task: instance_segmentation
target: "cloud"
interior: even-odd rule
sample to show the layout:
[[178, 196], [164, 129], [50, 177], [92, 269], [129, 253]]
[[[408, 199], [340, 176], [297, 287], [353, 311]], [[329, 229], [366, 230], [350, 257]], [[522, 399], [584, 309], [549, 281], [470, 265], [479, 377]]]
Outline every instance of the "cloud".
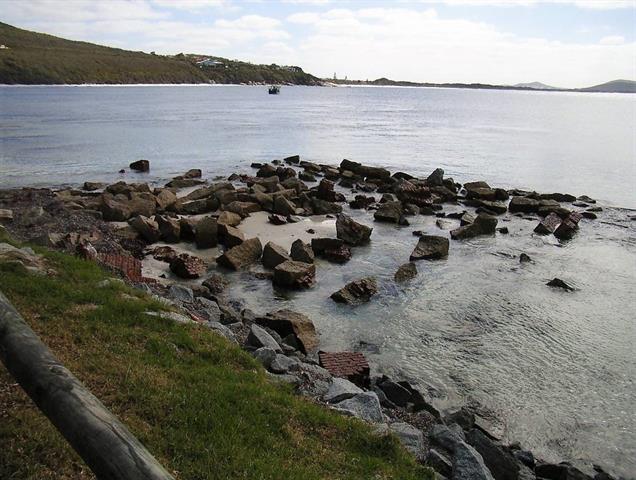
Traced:
[[152, 4], [160, 7], [172, 9], [192, 11], [196, 11], [207, 8], [216, 8], [230, 5], [227, 0], [152, 0]]
[[602, 45], [621, 45], [625, 43], [625, 39], [623, 36], [617, 35], [613, 35], [611, 36], [607, 36], [602, 38], [599, 42]]
[[636, 8], [636, 0], [421, 0], [421, 3], [436, 4], [442, 3], [453, 6], [488, 6], [505, 7], [534, 6], [554, 4], [569, 5], [585, 9], [589, 9], [608, 10], [613, 9]]

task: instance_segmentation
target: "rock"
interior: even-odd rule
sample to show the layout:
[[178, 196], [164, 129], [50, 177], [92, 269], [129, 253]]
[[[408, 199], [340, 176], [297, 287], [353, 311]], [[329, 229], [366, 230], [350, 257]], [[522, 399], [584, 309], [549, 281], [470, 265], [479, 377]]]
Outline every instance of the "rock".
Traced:
[[168, 217], [160, 215], [155, 215], [155, 221], [157, 222], [161, 236], [163, 240], [169, 243], [175, 243], [179, 242], [180, 238], [180, 224], [178, 220]]
[[356, 222], [348, 216], [344, 214], [338, 214], [336, 222], [336, 226], [337, 238], [341, 239], [347, 243], [355, 246], [364, 244], [368, 242], [373, 229], [372, 228]]
[[597, 201], [593, 199], [586, 195], [582, 195], [577, 198], [577, 200], [590, 204], [595, 204], [596, 202]]
[[272, 214], [268, 216], [268, 221], [274, 225], [282, 225], [287, 223], [286, 217], [276, 214]]
[[310, 245], [305, 243], [300, 239], [296, 239], [292, 244], [290, 253], [292, 260], [300, 262], [309, 263], [314, 263], [314, 253]]
[[218, 228], [218, 223], [216, 219], [212, 217], [205, 217], [197, 223], [195, 233], [195, 242], [198, 249], [217, 247], [218, 237], [219, 233]]
[[545, 285], [547, 285], [552, 287], [559, 288], [563, 289], [567, 291], [574, 291], [575, 289], [562, 280], [558, 278], [554, 278]]
[[451, 238], [457, 240], [471, 238], [480, 235], [486, 235], [495, 233], [498, 220], [493, 216], [481, 212], [474, 220], [473, 222], [450, 232]]
[[203, 281], [202, 285], [207, 288], [213, 295], [217, 295], [222, 293], [229, 284], [229, 282], [221, 275], [215, 273]]
[[528, 197], [513, 196], [509, 204], [508, 208], [511, 213], [519, 212], [524, 213], [537, 213], [540, 205], [539, 201]]
[[339, 239], [324, 237], [319, 238], [313, 238], [311, 241], [311, 245], [312, 249], [316, 255], [321, 255], [327, 250], [334, 250], [339, 248], [343, 246], [345, 242], [341, 239]]
[[486, 466], [480, 454], [472, 447], [461, 441], [454, 450], [452, 476], [452, 480], [495, 480]]
[[466, 442], [472, 446], [480, 455], [493, 476], [497, 480], [518, 480], [519, 466], [514, 456], [499, 445], [496, 444], [478, 429], [472, 429], [466, 435]]
[[281, 215], [285, 217], [290, 215], [294, 215], [296, 212], [296, 208], [294, 204], [289, 200], [281, 195], [279, 195], [274, 198], [274, 202], [273, 209], [274, 213]]
[[189, 179], [196, 178], [201, 178], [202, 174], [202, 173], [201, 169], [189, 169], [183, 176], [183, 178]]
[[204, 315], [208, 322], [221, 322], [222, 313], [219, 306], [217, 302], [204, 297], [197, 297], [197, 300], [203, 309]]
[[329, 386], [329, 389], [322, 399], [328, 403], [337, 403], [352, 397], [360, 393], [363, 393], [363, 390], [348, 380], [344, 378], [333, 377]]
[[384, 418], [378, 397], [374, 392], [362, 392], [364, 393], [359, 393], [352, 397], [337, 403], [334, 406], [339, 410], [352, 414], [352, 415], [368, 422], [375, 423], [383, 422]]
[[166, 187], [175, 188], [186, 188], [198, 185], [205, 183], [201, 180], [197, 179], [187, 179], [180, 177], [176, 177], [169, 181], [166, 185]]
[[181, 254], [174, 258], [170, 263], [170, 270], [176, 275], [181, 278], [188, 279], [199, 278], [206, 270], [206, 264], [202, 259], [186, 254]]
[[572, 238], [576, 232], [578, 228], [578, 223], [582, 217], [580, 213], [576, 212], [571, 212], [567, 218], [562, 221], [558, 228], [554, 231], [554, 235], [560, 240], [568, 240]]
[[174, 284], [170, 286], [167, 297], [172, 300], [177, 301], [184, 303], [190, 303], [194, 302], [194, 294], [192, 289], [181, 285]]
[[257, 238], [252, 238], [244, 241], [243, 243], [228, 250], [216, 259], [217, 264], [230, 269], [237, 270], [244, 268], [256, 262], [260, 259], [263, 250], [260, 240]]
[[546, 235], [554, 233], [554, 232], [561, 223], [561, 218], [555, 213], [551, 213], [538, 223], [538, 225], [535, 227], [534, 232], [540, 235]]
[[118, 201], [111, 197], [106, 196], [102, 196], [100, 210], [105, 221], [127, 221], [133, 214], [129, 205], [125, 203]]
[[168, 189], [162, 189], [159, 193], [155, 195], [155, 199], [158, 209], [163, 211], [171, 207], [176, 204], [177, 200], [177, 196], [173, 192]]
[[255, 324], [253, 324], [250, 329], [246, 342], [247, 345], [253, 347], [257, 348], [265, 347], [270, 349], [277, 353], [281, 353], [282, 351], [281, 347], [271, 335], [263, 328]]
[[495, 190], [490, 188], [477, 187], [479, 188], [473, 188], [467, 189], [467, 199], [478, 199], [488, 201], [493, 201], [497, 199], [497, 194]]
[[84, 182], [82, 189], [90, 192], [98, 190], [103, 188], [105, 184], [98, 182], [92, 182], [86, 181], [88, 182]]
[[321, 180], [318, 186], [316, 193], [317, 198], [327, 201], [332, 202], [338, 201], [340, 197], [338, 193], [334, 191], [334, 182], [325, 178]]
[[521, 450], [514, 450], [513, 453], [514, 457], [520, 462], [529, 468], [534, 471], [535, 467], [535, 459], [533, 453], [529, 451]]
[[306, 171], [303, 171], [298, 174], [298, 178], [301, 180], [309, 182], [316, 182], [317, 180], [314, 175]]
[[437, 472], [445, 477], [450, 478], [452, 473], [452, 464], [450, 460], [436, 449], [431, 448], [428, 453], [426, 460], [426, 464], [433, 468]]
[[176, 251], [172, 248], [168, 246], [159, 246], [154, 248], [149, 252], [155, 260], [157, 260], [169, 263], [174, 259], [177, 255]]
[[377, 280], [373, 277], [368, 277], [350, 282], [341, 289], [331, 295], [331, 298], [338, 303], [345, 303], [351, 305], [357, 305], [369, 301], [372, 296], [378, 293]]
[[588, 219], [593, 220], [598, 218], [596, 214], [590, 211], [582, 211], [584, 212], [579, 212], [582, 217]]
[[222, 224], [219, 227], [219, 236], [222, 242], [226, 247], [231, 248], [237, 246], [241, 244], [245, 241], [245, 237], [242, 231], [237, 228], [228, 225]]
[[300, 156], [298, 155], [292, 155], [294, 156], [290, 156], [283, 159], [283, 161], [289, 164], [299, 164], [300, 162]]
[[424, 456], [424, 437], [422, 431], [407, 423], [401, 422], [389, 424], [390, 431], [398, 438], [405, 448], [415, 456], [417, 460], [422, 460]]
[[151, 243], [158, 241], [161, 235], [157, 222], [149, 218], [139, 215], [134, 217], [128, 221], [129, 225], [133, 228], [147, 241]]
[[407, 389], [395, 382], [388, 378], [384, 378], [384, 379], [376, 385], [380, 388], [388, 400], [395, 405], [402, 407], [406, 407], [408, 403], [411, 398], [411, 393]]
[[303, 314], [294, 311], [283, 309], [269, 314], [265, 317], [257, 318], [255, 323], [267, 327], [276, 332], [282, 337], [286, 337], [290, 335], [294, 336], [302, 352], [306, 354], [311, 353], [317, 350], [319, 342], [315, 327], [311, 319]]
[[536, 465], [535, 470], [536, 476], [543, 479], [552, 480], [591, 480], [591, 477], [585, 474], [576, 468], [566, 463], [554, 464], [543, 463]]
[[296, 261], [288, 260], [276, 266], [274, 272], [273, 283], [279, 286], [291, 288], [308, 288], [314, 283], [315, 275], [315, 265]]
[[220, 214], [216, 222], [220, 225], [227, 225], [232, 227], [236, 227], [241, 223], [242, 219], [240, 215], [236, 213], [228, 211], [224, 211], [220, 213]]
[[147, 311], [143, 314], [147, 315], [173, 321], [173, 322], [183, 324], [188, 324], [195, 322], [189, 317], [179, 313], [170, 311]]
[[444, 170], [440, 168], [436, 168], [427, 178], [425, 183], [429, 186], [444, 186]]
[[472, 429], [475, 424], [475, 416], [473, 412], [466, 407], [462, 407], [462, 408], [444, 417], [444, 422], [446, 425], [450, 425], [454, 423], [460, 426], [463, 430], [467, 431]]
[[432, 443], [442, 447], [450, 452], [454, 452], [455, 450], [463, 440], [457, 433], [453, 431], [447, 426], [443, 424], [434, 424], [429, 433], [429, 437]]
[[410, 257], [410, 261], [420, 260], [425, 259], [429, 260], [445, 258], [448, 254], [449, 248], [449, 241], [446, 237], [427, 235], [421, 235], [418, 242]]
[[525, 263], [532, 262], [532, 260], [530, 256], [525, 253], [521, 253], [519, 259], [520, 263]]
[[337, 248], [324, 250], [320, 256], [328, 261], [340, 264], [346, 263], [350, 260], [352, 255], [351, 250], [348, 246], [344, 245]]
[[375, 212], [374, 217], [375, 221], [398, 223], [403, 214], [402, 204], [398, 201], [392, 201], [383, 203], [381, 207]]
[[265, 268], [273, 269], [278, 265], [286, 261], [291, 260], [287, 253], [282, 247], [275, 243], [270, 241], [265, 246], [263, 250], [262, 259], [262, 263]]
[[277, 355], [276, 351], [274, 349], [266, 347], [260, 347], [252, 353], [253, 357], [262, 364], [268, 371], [271, 364], [273, 362]]
[[250, 213], [260, 212], [262, 208], [259, 203], [253, 202], [232, 201], [232, 202], [224, 206], [224, 210], [237, 214], [242, 218], [248, 217]]
[[354, 200], [349, 203], [350, 208], [355, 209], [366, 209], [370, 206], [375, 203], [375, 198], [371, 196], [360, 195], [356, 195]]
[[311, 205], [314, 214], [318, 215], [337, 214], [342, 212], [342, 206], [336, 203], [322, 200], [317, 198], [311, 198]]
[[148, 172], [150, 169], [150, 162], [147, 160], [142, 160], [144, 159], [136, 161], [135, 161], [129, 164], [129, 168], [132, 170], [140, 172]]
[[269, 370], [274, 373], [279, 374], [285, 374], [289, 372], [292, 366], [298, 363], [298, 359], [291, 358], [282, 354], [276, 354], [275, 358], [274, 358], [270, 364]]
[[394, 280], [399, 283], [405, 282], [417, 276], [417, 268], [415, 264], [411, 262], [409, 262], [400, 266], [397, 270], [394, 275]]
[[560, 193], [553, 193], [549, 194], [541, 194], [539, 198], [549, 200], [554, 200], [560, 202], [568, 202], [570, 203], [575, 201], [576, 199], [577, 198], [573, 195]]

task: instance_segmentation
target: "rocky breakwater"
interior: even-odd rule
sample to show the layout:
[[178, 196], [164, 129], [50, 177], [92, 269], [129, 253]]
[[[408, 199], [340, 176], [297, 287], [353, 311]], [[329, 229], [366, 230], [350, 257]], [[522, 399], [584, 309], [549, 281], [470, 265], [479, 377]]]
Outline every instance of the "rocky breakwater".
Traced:
[[[360, 352], [319, 352], [319, 334], [310, 318], [299, 312], [283, 309], [262, 314], [243, 308], [241, 299], [228, 298], [225, 292], [236, 271], [247, 272], [278, 289], [306, 290], [316, 285], [316, 272], [327, 263], [345, 264], [374, 238], [373, 222], [385, 223], [391, 228], [405, 228], [417, 216], [437, 217], [438, 235], [414, 231], [418, 238], [412, 250], [403, 252], [403, 261], [396, 263], [392, 282], [403, 283], [417, 275], [417, 263], [442, 262], [453, 253], [453, 242], [471, 242], [474, 238], [509, 234], [509, 228], [497, 226], [515, 215], [538, 223], [534, 235], [553, 235], [558, 242], [576, 241], [577, 230], [603, 212], [588, 197], [497, 189], [482, 181], [459, 184], [438, 168], [425, 178], [344, 160], [338, 166], [313, 164], [295, 156], [265, 164], [252, 164], [256, 174], [236, 173], [222, 181], [206, 182], [198, 170], [191, 170], [161, 186], [119, 182], [104, 187], [88, 181], [83, 188], [56, 191], [27, 189], [0, 192], [0, 219], [16, 237], [67, 251], [92, 252], [91, 257], [184, 312], [178, 320], [201, 323], [252, 352], [274, 378], [294, 385], [298, 391], [341, 412], [376, 424], [379, 433], [394, 433], [416, 457], [446, 478], [547, 479], [593, 478], [567, 464], [544, 464], [516, 445], [502, 445], [477, 413], [465, 409], [444, 417], [413, 385], [401, 380], [371, 376], [369, 364]], [[276, 243], [275, 229], [317, 215], [335, 218], [335, 237], [316, 236], [309, 241], [295, 240], [289, 250]], [[383, 282], [358, 271], [359, 276], [332, 295], [333, 300], [355, 306], [382, 295]], [[272, 238], [246, 236], [241, 223], [256, 212], [266, 212]], [[160, 275], [144, 274], [141, 263], [151, 260], [165, 266]], [[362, 210], [355, 221], [346, 210]], [[598, 471], [595, 478], [612, 478]]]

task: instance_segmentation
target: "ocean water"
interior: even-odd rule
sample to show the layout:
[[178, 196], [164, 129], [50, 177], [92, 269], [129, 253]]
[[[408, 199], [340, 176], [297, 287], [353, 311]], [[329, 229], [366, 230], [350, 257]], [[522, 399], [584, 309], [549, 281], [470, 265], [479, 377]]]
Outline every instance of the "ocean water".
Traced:
[[[536, 222], [503, 215], [499, 226], [507, 226], [511, 233], [452, 243], [447, 260], [418, 263], [419, 276], [407, 285], [396, 286], [391, 279], [396, 268], [407, 260], [416, 242], [413, 229], [443, 236], [457, 224], [452, 220], [441, 230], [432, 217], [411, 217], [409, 228], [373, 223], [371, 213], [345, 210], [357, 219], [374, 227], [371, 244], [355, 249], [352, 261], [340, 267], [318, 260], [316, 287], [304, 292], [282, 292], [246, 273], [232, 273], [230, 294], [257, 312], [289, 307], [308, 314], [317, 325], [323, 349], [358, 349], [366, 353], [376, 372], [408, 379], [427, 392], [439, 408], [447, 410], [469, 403], [498, 422], [506, 440], [515, 440], [547, 460], [593, 461], [631, 479], [636, 471], [636, 222], [631, 219], [636, 202], [636, 96], [630, 95], [389, 88], [325, 88], [283, 87], [280, 96], [269, 96], [264, 87], [0, 87], [0, 187], [77, 185], [86, 180], [111, 182], [117, 180], [162, 182], [190, 168], [202, 168], [206, 177], [250, 170], [248, 164], [298, 153], [306, 160], [334, 164], [345, 158], [425, 176], [438, 166], [458, 181], [485, 180], [494, 186], [592, 195], [604, 209], [597, 221], [583, 220], [578, 235], [568, 243], [531, 235]], [[328, 296], [349, 280], [374, 274], [380, 282], [380, 294], [367, 304], [354, 308], [334, 304]], [[151, 173], [118, 175], [117, 171], [140, 157], [151, 160]], [[544, 286], [552, 277], [560, 277], [578, 289], [568, 294]], [[534, 263], [519, 265], [520, 252], [530, 254]], [[328, 220], [319, 225], [324, 230], [334, 227]]]

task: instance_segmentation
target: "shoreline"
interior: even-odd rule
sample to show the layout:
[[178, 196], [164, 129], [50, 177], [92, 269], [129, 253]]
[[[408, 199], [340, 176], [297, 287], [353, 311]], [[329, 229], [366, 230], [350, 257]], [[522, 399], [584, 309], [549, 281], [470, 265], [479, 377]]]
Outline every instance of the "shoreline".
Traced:
[[[214, 310], [220, 312], [217, 318], [221, 325], [242, 324], [229, 334], [226, 328], [218, 327], [219, 331], [230, 338], [239, 336], [248, 348], [255, 348], [247, 341], [250, 333], [246, 329], [256, 317], [234, 309], [234, 300], [222, 301], [224, 269], [201, 270], [196, 249], [193, 244], [186, 250], [173, 250], [170, 244], [178, 245], [180, 241], [197, 242], [196, 226], [207, 218], [212, 218], [216, 227], [208, 232], [215, 237], [213, 244], [225, 244], [224, 265], [239, 270], [249, 269], [257, 280], [277, 282], [278, 263], [273, 276], [270, 269], [260, 267], [260, 257], [263, 252], [263, 245], [257, 248], [258, 256], [249, 247], [229, 257], [227, 253], [250, 241], [244, 237], [257, 238], [266, 229], [297, 228], [295, 217], [312, 219], [317, 213], [332, 221], [344, 218], [347, 227], [337, 227], [336, 236], [339, 240], [333, 252], [328, 249], [324, 251], [314, 242], [307, 242], [315, 232], [300, 239], [302, 247], [295, 255], [293, 245], [285, 245], [280, 255], [283, 263], [287, 262], [284, 257], [292, 246], [293, 263], [307, 254], [321, 256], [332, 256], [338, 263], [347, 261], [355, 252], [357, 244], [364, 244], [372, 233], [364, 230], [364, 225], [342, 216], [340, 203], [354, 200], [334, 189], [335, 180], [345, 189], [354, 188], [355, 193], [364, 193], [355, 197], [362, 209], [374, 214], [376, 221], [398, 224], [408, 222], [407, 217], [414, 215], [432, 215], [442, 219], [447, 216], [443, 211], [445, 205], [454, 204], [476, 210], [473, 216], [462, 221], [463, 225], [451, 232], [451, 241], [485, 235], [504, 234], [503, 229], [496, 230], [498, 217], [509, 213], [532, 217], [543, 224], [549, 216], [553, 221], [545, 224], [545, 228], [556, 230], [562, 227], [567, 237], [576, 235], [578, 221], [565, 206], [585, 201], [594, 206], [595, 200], [554, 193], [543, 198], [537, 193], [492, 188], [483, 182], [468, 183], [463, 186], [464, 190], [437, 170], [426, 179], [409, 178], [408, 173], [397, 178], [381, 167], [371, 167], [344, 160], [340, 167], [301, 162], [299, 157], [289, 157], [285, 163], [251, 165], [259, 170], [256, 176], [234, 174], [224, 182], [211, 183], [201, 180], [201, 171], [191, 171], [174, 179], [164, 188], [150, 189], [146, 183], [137, 187], [121, 182], [108, 186], [84, 185], [91, 191], [70, 189], [49, 193], [69, 216], [89, 214], [95, 219], [92, 229], [99, 225], [110, 231], [103, 230], [101, 239], [63, 237], [73, 232], [62, 232], [59, 238], [41, 234], [43, 226], [28, 232], [32, 239], [52, 247], [73, 251], [77, 248], [84, 250], [89, 246], [105, 252], [120, 245], [135, 258], [142, 258], [139, 274], [132, 283], [145, 282], [146, 274], [156, 281], [160, 275], [171, 272], [177, 275], [165, 279], [167, 291], [151, 282], [148, 290], [154, 294], [160, 293], [190, 312], [196, 322], [211, 314], [198, 303], [182, 302], [183, 288], [176, 293], [171, 285], [187, 284], [193, 298], [208, 298], [205, 276], [212, 272], [213, 285], [220, 290], [209, 298], [220, 303]], [[425, 411], [439, 420], [447, 419], [422, 397], [417, 403], [421, 408], [415, 412], [397, 408], [395, 393], [400, 380], [368, 378], [361, 383], [377, 396], [385, 414], [398, 415]], [[444, 249], [429, 243], [428, 236], [421, 236], [411, 257], [411, 262], [430, 262], [448, 255], [448, 246]], [[372, 283], [360, 283], [341, 294], [347, 303], [373, 301], [374, 288]], [[291, 280], [285, 288], [311, 288], [316, 267], [303, 267], [302, 276], [295, 276], [293, 269], [286, 273]], [[475, 425], [474, 412], [463, 413], [453, 412], [446, 424], [458, 422], [465, 435], [473, 430]], [[507, 452], [512, 454], [495, 440], [501, 437], [482, 425], [480, 429], [490, 440], [478, 439], [505, 457]], [[270, 223], [265, 223], [262, 218], [256, 222], [255, 228], [240, 228], [244, 222], [248, 223], [252, 215], [268, 216]], [[386, 188], [387, 202], [382, 203], [370, 202], [369, 198], [376, 192]], [[443, 428], [434, 434], [429, 423], [427, 434], [437, 441], [448, 433]], [[257, 355], [267, 366], [272, 360], [272, 352], [262, 352]], [[202, 287], [198, 281], [184, 283], [177, 278], [184, 275], [204, 280]], [[162, 259], [157, 260], [154, 244], [161, 239]], [[295, 356], [292, 344], [283, 342], [282, 336], [276, 343], [293, 349], [285, 352]], [[285, 368], [276, 367], [273, 375], [290, 375]], [[203, 257], [203, 265], [211, 263], [218, 252], [214, 250], [211, 258]], [[144, 270], [143, 258], [156, 257]], [[152, 198], [159, 202], [159, 195], [163, 196], [161, 208], [153, 199], [152, 206], [146, 202]], [[194, 237], [186, 237], [186, 230], [195, 226]], [[184, 257], [181, 264], [173, 268], [174, 258]], [[319, 182], [317, 187], [308, 188], [304, 182]], [[444, 453], [435, 453], [452, 457], [454, 453], [449, 449]], [[545, 217], [542, 222], [539, 208], [544, 208]], [[150, 220], [153, 214], [160, 216], [162, 220]], [[10, 207], [11, 203], [4, 200], [2, 208]], [[334, 238], [323, 231], [324, 238]], [[575, 222], [574, 226], [568, 225], [566, 221]], [[396, 194], [399, 200], [389, 199]], [[557, 228], [556, 222], [566, 226]], [[278, 233], [288, 238], [289, 233]], [[197, 245], [201, 248], [208, 248], [212, 246]], [[44, 209], [38, 215], [47, 215]], [[226, 217], [221, 224], [221, 214]], [[284, 227], [275, 226], [279, 221]], [[170, 259], [168, 264], [165, 258], [166, 254]], [[558, 201], [551, 197], [559, 195]], [[162, 266], [165, 271], [156, 270]], [[224, 322], [225, 315], [230, 321]], [[187, 290], [184, 297], [189, 298]], [[131, 273], [123, 270], [124, 275]], [[348, 239], [345, 243], [342, 236]]]

